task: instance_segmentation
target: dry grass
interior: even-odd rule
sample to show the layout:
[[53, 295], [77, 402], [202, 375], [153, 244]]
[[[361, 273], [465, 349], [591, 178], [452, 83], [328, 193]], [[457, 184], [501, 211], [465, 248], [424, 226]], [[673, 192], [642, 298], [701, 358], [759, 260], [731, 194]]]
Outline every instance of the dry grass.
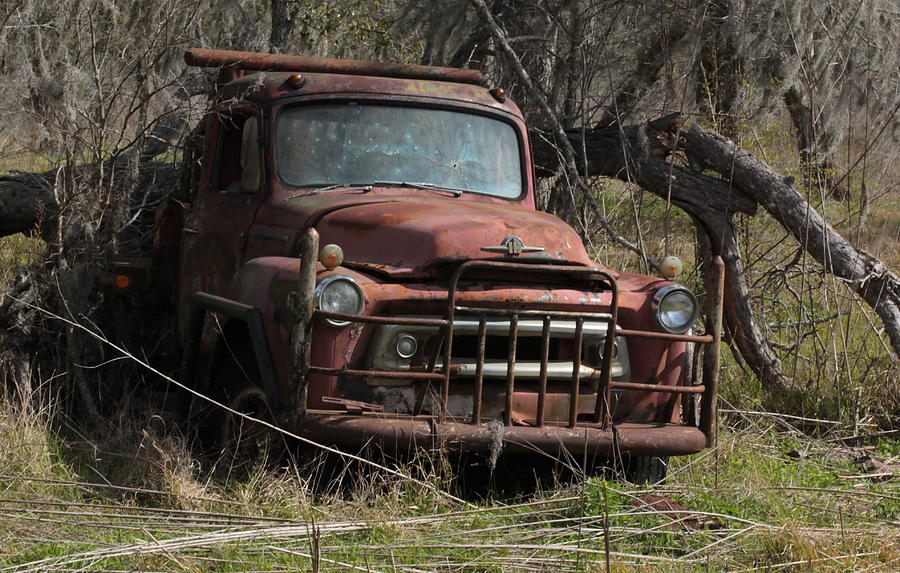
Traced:
[[[741, 570], [891, 571], [900, 566], [900, 489], [896, 483], [846, 478], [860, 475], [851, 460], [864, 451], [887, 460], [900, 453], [900, 442], [884, 442], [877, 451], [811, 438], [776, 415], [732, 414], [717, 448], [673, 463], [670, 482], [652, 490], [595, 479], [531, 495], [518, 503], [480, 502], [468, 508], [372, 468], [360, 473], [351, 489], [323, 494], [310, 485], [309, 472], [290, 467], [279, 471], [260, 469], [241, 482], [215, 482], [200, 467], [175, 433], [163, 433], [155, 416], [133, 422], [129, 433], [118, 422], [92, 458], [53, 435], [46, 415], [24, 414], [7, 402], [0, 410], [0, 571], [139, 570], [157, 571], [338, 570], [393, 571], [459, 571], [604, 570], [608, 559], [610, 571], [672, 570], [676, 571]], [[650, 494], [673, 501], [671, 510], [634, 502]], [[113, 480], [88, 483], [113, 466], [112, 458], [126, 465]], [[836, 435], [848, 429], [843, 426], [830, 430]]]

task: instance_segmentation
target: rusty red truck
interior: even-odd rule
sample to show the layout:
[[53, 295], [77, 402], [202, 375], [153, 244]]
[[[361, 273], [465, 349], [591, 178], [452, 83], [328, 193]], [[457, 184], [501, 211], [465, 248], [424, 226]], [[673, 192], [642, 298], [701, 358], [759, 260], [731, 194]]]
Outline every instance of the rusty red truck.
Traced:
[[[467, 452], [534, 452], [642, 459], [699, 452], [714, 440], [721, 298], [721, 266], [715, 267], [703, 334], [696, 334], [701, 308], [689, 289], [662, 278], [617, 272], [592, 261], [577, 233], [560, 219], [537, 210], [528, 133], [521, 111], [500, 89], [487, 89], [478, 71], [394, 64], [196, 49], [185, 54], [189, 65], [220, 68], [218, 88], [205, 123], [203, 148], [190, 158], [196, 166], [183, 219], [178, 221], [177, 318], [186, 383], [242, 412], [264, 416], [305, 437], [334, 446], [354, 448], [375, 442], [389, 452], [438, 447]], [[692, 355], [702, 355], [704, 364], [693, 377], [687, 374]]]

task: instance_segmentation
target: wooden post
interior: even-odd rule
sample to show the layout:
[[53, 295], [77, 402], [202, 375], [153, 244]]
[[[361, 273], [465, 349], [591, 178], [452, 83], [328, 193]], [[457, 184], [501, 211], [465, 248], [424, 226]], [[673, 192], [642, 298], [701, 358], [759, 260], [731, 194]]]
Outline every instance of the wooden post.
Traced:
[[298, 423], [305, 414], [307, 406], [308, 376], [310, 365], [311, 333], [315, 302], [316, 273], [319, 247], [319, 235], [315, 229], [309, 229], [300, 240], [300, 264], [297, 291], [291, 294], [289, 304], [296, 317], [291, 339], [292, 365], [290, 384], [291, 400], [288, 415], [291, 423]]
[[721, 257], [717, 256], [711, 262], [715, 269], [708, 273], [708, 307], [706, 321], [706, 331], [712, 335], [713, 340], [706, 345], [703, 366], [703, 381], [705, 388], [700, 416], [700, 428], [707, 437], [707, 447], [712, 447], [716, 439], [717, 401], [717, 395], [720, 366], [720, 354], [722, 323], [722, 311], [724, 295], [724, 263]]

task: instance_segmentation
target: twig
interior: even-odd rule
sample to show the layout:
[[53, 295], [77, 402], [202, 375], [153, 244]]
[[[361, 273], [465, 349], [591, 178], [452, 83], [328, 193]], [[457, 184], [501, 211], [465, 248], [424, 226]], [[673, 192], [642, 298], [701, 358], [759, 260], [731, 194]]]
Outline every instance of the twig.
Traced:
[[831, 438], [824, 441], [828, 442], [837, 442], [847, 444], [855, 442], [864, 441], [871, 439], [900, 434], [900, 430], [888, 430], [865, 434], [858, 434], [850, 436], [835, 438]]
[[[354, 570], [370, 573], [381, 573], [377, 570], [375, 570], [368, 567], [361, 567], [347, 563], [327, 558], [317, 555], [315, 559]], [[311, 554], [270, 545], [265, 547], [266, 549], [274, 551], [302, 557], [312, 560], [314, 559]]]
[[881, 472], [877, 473], [873, 473], [854, 475], [837, 475], [836, 477], [840, 479], [850, 480], [857, 479], [878, 479], [891, 478], [891, 479], [899, 477], [898, 474], [891, 472]]
[[[879, 555], [879, 552], [868, 552], [862, 553], [848, 554], [839, 556], [830, 556], [814, 559], [806, 559], [789, 562], [780, 563], [766, 566], [765, 570], [769, 571], [774, 568], [780, 568], [791, 567], [797, 565], [804, 565], [826, 561], [835, 561], [863, 557], [869, 557]], [[754, 568], [735, 570], [731, 573], [745, 573], [753, 571], [759, 571], [759, 567], [752, 567]]]
[[719, 408], [719, 412], [734, 413], [746, 415], [756, 415], [777, 418], [784, 418], [806, 422], [837, 425], [850, 425], [844, 422], [833, 420], [810, 418], [774, 412], [744, 410]]
[[[36, 505], [62, 507], [83, 507], [97, 509], [106, 509], [145, 513], [153, 515], [163, 514], [164, 519], [179, 515], [185, 515], [193, 517], [204, 517], [226, 522], [237, 520], [256, 522], [293, 523], [304, 523], [300, 519], [265, 516], [254, 516], [241, 514], [209, 512], [171, 508], [134, 506], [123, 504], [103, 504], [86, 502], [0, 498], [0, 504]], [[201, 499], [218, 503], [233, 503], [240, 506], [239, 502], [221, 502], [215, 499], [195, 497], [191, 499]], [[121, 516], [117, 513], [112, 515]]]

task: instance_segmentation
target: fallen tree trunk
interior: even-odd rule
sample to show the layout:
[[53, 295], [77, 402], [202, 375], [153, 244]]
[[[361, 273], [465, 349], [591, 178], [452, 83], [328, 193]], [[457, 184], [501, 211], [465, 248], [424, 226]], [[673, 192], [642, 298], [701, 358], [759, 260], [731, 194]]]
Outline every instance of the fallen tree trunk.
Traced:
[[[672, 115], [643, 125], [566, 131], [574, 148], [584, 149], [584, 156], [578, 167], [581, 175], [610, 177], [633, 183], [680, 208], [690, 215], [706, 236], [711, 254], [722, 256], [725, 266], [725, 327], [742, 359], [757, 377], [770, 396], [779, 395], [789, 385], [780, 360], [763, 335], [754, 317], [739, 247], [732, 222], [732, 213], [739, 212], [754, 216], [758, 203], [728, 181], [671, 163], [668, 158], [674, 150], [680, 116]], [[551, 138], [545, 132], [535, 131], [532, 138], [533, 154], [538, 175], [548, 176], [559, 168], [559, 155]]]
[[0, 237], [20, 233], [29, 234], [42, 231], [47, 224], [55, 226], [58, 210], [58, 203], [53, 191], [57, 171], [54, 170], [42, 173], [29, 173], [0, 177]]
[[[71, 175], [78, 178], [96, 178], [97, 169], [92, 165], [74, 167], [69, 174], [66, 168], [39, 173], [30, 173], [8, 176], [0, 176], [0, 237], [20, 233], [28, 235], [39, 235], [49, 242], [55, 242], [57, 226], [60, 220], [61, 205], [57, 198], [57, 179]], [[178, 183], [178, 167], [169, 163], [149, 161], [140, 164], [135, 181], [129, 186], [117, 186], [117, 192], [125, 192], [128, 196], [123, 202], [131, 222], [122, 226], [115, 235], [120, 240], [146, 242], [146, 237], [135, 238], [134, 236], [153, 232], [143, 221], [153, 221], [153, 211], [160, 200], [176, 190]], [[99, 184], [106, 186], [110, 179], [119, 180], [127, 167], [122, 160], [107, 166], [106, 178]]]
[[[700, 210], [719, 216], [725, 213], [739, 212], [754, 216], [757, 210], [757, 202], [730, 186], [728, 182], [669, 162], [667, 158], [674, 149], [674, 135], [681, 120], [677, 113], [645, 124], [620, 127], [566, 130], [566, 134], [574, 149], [584, 149], [584, 154], [576, 163], [580, 176], [605, 176], [636, 183], [691, 213]], [[553, 176], [560, 168], [560, 154], [552, 134], [539, 130], [531, 130], [531, 138], [536, 174], [543, 177]]]
[[804, 249], [830, 273], [840, 278], [855, 292], [872, 307], [882, 320], [896, 356], [900, 357], [900, 278], [889, 270], [883, 262], [870, 254], [855, 248], [835, 230], [825, 220], [794, 187], [791, 180], [780, 176], [764, 162], [738, 147], [731, 141], [717, 134], [705, 131], [694, 125], [684, 136], [686, 153], [698, 162], [730, 179], [735, 186], [757, 201], [786, 229], [791, 232]]

